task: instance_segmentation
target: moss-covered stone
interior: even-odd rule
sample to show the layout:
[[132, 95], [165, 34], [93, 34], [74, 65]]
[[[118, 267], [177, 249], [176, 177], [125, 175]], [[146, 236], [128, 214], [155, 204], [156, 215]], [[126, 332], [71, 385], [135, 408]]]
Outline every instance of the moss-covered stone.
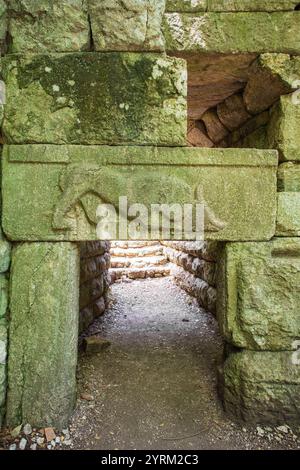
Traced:
[[218, 319], [221, 331], [228, 342], [238, 347], [256, 350], [286, 350], [293, 349], [293, 341], [300, 338], [300, 319], [299, 315], [300, 295], [300, 238], [287, 238], [285, 239], [275, 239], [266, 243], [230, 243], [225, 246], [219, 267], [218, 294]]
[[300, 76], [300, 61], [299, 57], [292, 58], [287, 54], [263, 54], [251, 65], [249, 72], [249, 78], [245, 89], [243, 98], [248, 111], [253, 114], [256, 114], [264, 111], [271, 107], [282, 95], [293, 92], [295, 85], [295, 77]]
[[9, 0], [9, 31], [11, 38], [11, 52], [30, 52], [39, 53], [47, 51], [58, 52], [80, 51], [89, 49], [90, 45], [90, 32], [89, 27], [88, 14], [85, 0], [70, 0], [66, 1], [56, 0]]
[[[224, 364], [223, 389], [223, 398], [226, 411], [246, 421], [280, 424], [290, 422], [299, 423], [300, 413], [300, 377], [299, 354], [290, 352], [265, 352], [241, 351], [230, 355]], [[294, 358], [298, 363], [293, 364]]]
[[208, 6], [208, 1], [210, 0], [166, 0], [166, 12], [199, 12], [206, 11]]
[[0, 276], [0, 321], [4, 320], [6, 316], [8, 304], [8, 281], [6, 275], [2, 274]]
[[162, 19], [165, 7], [165, 0], [100, 0], [88, 0], [89, 10], [93, 39], [93, 43], [95, 50], [102, 51], [108, 50], [113, 51], [149, 50], [156, 51], [160, 51], [164, 49], [164, 40], [161, 29], [162, 23]]
[[7, 142], [22, 143], [30, 142], [55, 143], [115, 144], [129, 142], [140, 144], [185, 145], [186, 125], [186, 68], [184, 60], [155, 54], [115, 53], [39, 55], [23, 57], [9, 57], [6, 69], [7, 101], [5, 112], [4, 131]]
[[269, 147], [278, 149], [279, 151], [281, 161], [300, 161], [300, 110], [299, 97], [294, 103], [293, 94], [290, 95], [282, 96], [280, 100], [272, 109], [271, 117], [268, 129], [268, 137]]
[[220, 12], [224, 11], [228, 12], [247, 11], [259, 12], [270, 11], [285, 11], [294, 10], [297, 5], [299, 4], [298, 0], [208, 0], [208, 7], [210, 11], [216, 11]]
[[300, 192], [279, 192], [278, 195], [278, 210], [277, 214], [276, 235], [281, 236], [287, 237], [300, 236]]
[[4, 405], [5, 407], [6, 387], [6, 366], [2, 364], [0, 364], [0, 428], [2, 427], [5, 410]]
[[252, 52], [260, 53], [267, 52], [280, 52], [294, 54], [299, 54], [300, 32], [300, 16], [299, 12], [250, 13], [212, 13], [200, 14], [166, 13], [164, 17], [164, 24], [163, 29], [166, 42], [166, 50], [170, 52], [202, 52], [221, 53]]
[[[99, 239], [96, 228], [100, 221], [96, 214], [97, 206], [103, 202], [112, 204], [118, 210], [120, 196], [128, 196], [128, 207], [135, 203], [144, 204], [150, 213], [152, 204], [194, 204], [205, 204], [205, 237], [209, 240], [269, 240], [275, 234], [277, 153], [273, 151], [260, 151], [253, 149], [214, 149], [151, 147], [32, 145], [11, 145], [5, 147], [3, 163], [3, 225], [7, 236], [13, 240], [50, 241], [65, 240], [70, 241]], [[163, 234], [151, 233], [148, 222], [139, 236], [140, 240], [145, 235], [157, 241]]]
[[77, 360], [79, 269], [79, 254], [77, 245], [65, 243], [33, 243], [18, 245], [13, 252], [11, 275], [10, 323], [7, 410], [7, 422], [10, 427], [29, 422], [36, 427], [52, 426], [61, 428], [66, 426], [75, 402], [76, 388], [75, 372]]
[[283, 192], [300, 192], [300, 164], [292, 162], [283, 163], [279, 166], [278, 173], [278, 191]]
[[[0, 57], [5, 50], [5, 44], [7, 29], [7, 8], [6, 4], [4, 0], [0, 0]], [[1, 117], [0, 119], [0, 124], [1, 122]], [[0, 112], [1, 114], [1, 109]]]

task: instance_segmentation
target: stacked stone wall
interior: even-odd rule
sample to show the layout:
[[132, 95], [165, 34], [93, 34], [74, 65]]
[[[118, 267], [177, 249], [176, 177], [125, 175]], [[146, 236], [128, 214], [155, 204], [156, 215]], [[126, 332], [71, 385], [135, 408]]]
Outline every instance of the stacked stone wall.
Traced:
[[80, 310], [79, 317], [79, 333], [83, 332], [93, 321], [104, 313], [108, 300], [107, 296], [111, 281], [109, 272], [110, 262], [110, 243], [105, 241], [96, 241], [92, 242], [84, 242], [80, 243], [80, 293], [79, 306]]
[[215, 315], [216, 311], [216, 265], [220, 251], [219, 244], [214, 242], [196, 242], [164, 241], [164, 254], [172, 264], [171, 273], [175, 282], [192, 296], [196, 298], [200, 306], [207, 310]]

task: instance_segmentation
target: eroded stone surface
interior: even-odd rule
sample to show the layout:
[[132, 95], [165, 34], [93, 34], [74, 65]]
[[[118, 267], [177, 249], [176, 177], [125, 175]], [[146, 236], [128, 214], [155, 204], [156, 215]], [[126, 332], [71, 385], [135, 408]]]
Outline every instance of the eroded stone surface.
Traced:
[[284, 192], [300, 192], [300, 164], [292, 162], [285, 162], [280, 165], [278, 171], [278, 190]]
[[294, 12], [254, 13], [211, 13], [200, 14], [170, 13], [165, 14], [163, 27], [166, 43], [166, 50], [172, 52], [216, 52], [221, 53], [244, 52], [254, 52], [258, 53], [269, 52], [281, 52], [295, 54], [299, 53], [300, 31], [299, 25], [300, 15]]
[[276, 239], [266, 243], [230, 243], [225, 246], [218, 273], [218, 317], [220, 328], [227, 341], [238, 347], [256, 350], [286, 350], [293, 349], [293, 341], [300, 337], [300, 319], [299, 315], [300, 293], [300, 239], [294, 238]]
[[248, 111], [253, 114], [256, 114], [264, 111], [274, 104], [280, 97], [281, 95], [289, 93], [296, 87], [295, 80], [300, 74], [300, 62], [299, 58], [292, 58], [287, 54], [262, 54], [251, 67], [249, 73], [249, 79], [243, 97]]
[[162, 23], [162, 19], [165, 7], [165, 0], [100, 0], [88, 0], [90, 18], [95, 50], [111, 50], [115, 51], [120, 50], [126, 51], [133, 50], [146, 50], [159, 51], [164, 49], [164, 40], [161, 29]]
[[241, 351], [230, 355], [224, 365], [224, 398], [225, 410], [247, 421], [274, 423], [299, 422], [300, 412], [300, 370], [298, 365], [292, 362], [293, 358], [299, 361], [299, 354], [288, 351], [282, 352], [265, 352]]
[[299, 99], [298, 97], [294, 103], [293, 99], [293, 95], [291, 95], [282, 96], [280, 100], [272, 109], [271, 119], [268, 128], [268, 135], [269, 147], [275, 148], [279, 150], [280, 158], [283, 161], [300, 161], [300, 134], [299, 130], [300, 126], [300, 110]]
[[39, 53], [47, 51], [58, 52], [64, 52], [88, 50], [90, 46], [90, 36], [87, 7], [85, 0], [70, 0], [66, 1], [54, 0], [50, 1], [46, 0], [9, 0], [9, 32], [11, 36], [11, 52], [30, 52]]
[[[3, 170], [3, 226], [8, 237], [15, 240], [49, 241], [62, 240], [74, 241], [81, 240], [107, 239], [107, 231], [102, 235], [105, 225], [98, 224], [98, 235], [96, 230], [99, 219], [96, 214], [99, 203], [109, 203], [119, 210], [119, 196], [127, 196], [128, 207], [137, 202], [145, 205], [150, 216], [150, 204], [203, 204], [205, 217], [205, 238], [215, 240], [229, 240], [270, 239], [275, 233], [277, 152], [273, 151], [218, 149], [131, 147], [28, 145], [5, 146]], [[138, 234], [131, 233], [131, 238], [148, 239], [168, 238], [168, 234], [149, 232], [149, 218]], [[111, 239], [121, 239], [128, 235], [120, 230], [117, 237], [114, 233]], [[180, 235], [173, 233], [170, 237], [184, 236], [180, 230]]]
[[281, 236], [287, 237], [300, 236], [300, 192], [279, 192], [278, 195], [278, 210], [277, 214], [276, 235]]
[[60, 428], [66, 426], [74, 405], [76, 390], [75, 372], [77, 359], [79, 272], [79, 255], [77, 245], [66, 243], [33, 243], [29, 244], [25, 243], [14, 248], [12, 263], [10, 313], [11, 317], [9, 343], [9, 356], [7, 410], [7, 423], [12, 427], [24, 422], [36, 427], [54, 426]]
[[[0, 0], [0, 55], [5, 49], [5, 43], [7, 28], [7, 9], [6, 4], [4, 0]], [[1, 122], [1, 117], [0, 119], [0, 124]], [[1, 111], [0, 109], [0, 113], [1, 115]]]
[[208, 0], [209, 10], [212, 11], [225, 11], [229, 12], [246, 11], [262, 12], [265, 11], [284, 11], [293, 10], [300, 3], [296, 0]]
[[186, 69], [184, 60], [153, 54], [118, 53], [94, 54], [83, 54], [55, 54], [8, 58], [6, 70], [7, 100], [4, 124], [4, 133], [7, 141], [17, 143], [59, 143], [114, 144], [132, 142], [139, 144], [185, 145], [186, 127]]
[[208, 0], [166, 0], [166, 11], [169, 12], [193, 12], [206, 11], [208, 4]]

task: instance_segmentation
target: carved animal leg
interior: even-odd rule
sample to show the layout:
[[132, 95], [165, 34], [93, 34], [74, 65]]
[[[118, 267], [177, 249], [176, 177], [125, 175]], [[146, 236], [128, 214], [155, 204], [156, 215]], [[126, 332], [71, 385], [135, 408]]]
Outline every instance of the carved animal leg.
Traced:
[[70, 224], [66, 220], [66, 215], [80, 200], [88, 191], [86, 184], [76, 185], [78, 186], [72, 185], [63, 192], [61, 197], [56, 206], [53, 217], [52, 225], [54, 229], [63, 230], [70, 230]]
[[200, 184], [196, 191], [197, 199], [198, 203], [199, 203], [203, 204], [204, 208], [204, 220], [205, 230], [209, 231], [210, 232], [217, 232], [223, 230], [226, 226], [227, 224], [217, 217], [213, 211], [208, 205], [204, 197], [203, 189]]

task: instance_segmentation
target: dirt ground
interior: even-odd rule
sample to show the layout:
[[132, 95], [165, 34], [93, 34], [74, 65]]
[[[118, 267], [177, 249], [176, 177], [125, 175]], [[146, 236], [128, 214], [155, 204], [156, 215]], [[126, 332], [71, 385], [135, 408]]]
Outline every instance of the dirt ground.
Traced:
[[80, 354], [78, 370], [79, 394], [78, 403], [70, 427], [72, 449], [97, 449], [102, 450], [145, 449], [167, 450], [194, 449], [300, 449], [299, 429], [292, 429], [287, 426], [276, 427], [250, 426], [235, 422], [225, 415], [217, 394], [216, 370], [222, 354], [222, 343], [214, 318], [199, 307], [194, 300], [174, 284], [170, 278], [164, 278], [118, 283], [112, 286], [113, 301], [107, 313], [90, 327], [88, 334], [97, 334], [111, 341], [111, 346], [106, 350], [95, 355]]

